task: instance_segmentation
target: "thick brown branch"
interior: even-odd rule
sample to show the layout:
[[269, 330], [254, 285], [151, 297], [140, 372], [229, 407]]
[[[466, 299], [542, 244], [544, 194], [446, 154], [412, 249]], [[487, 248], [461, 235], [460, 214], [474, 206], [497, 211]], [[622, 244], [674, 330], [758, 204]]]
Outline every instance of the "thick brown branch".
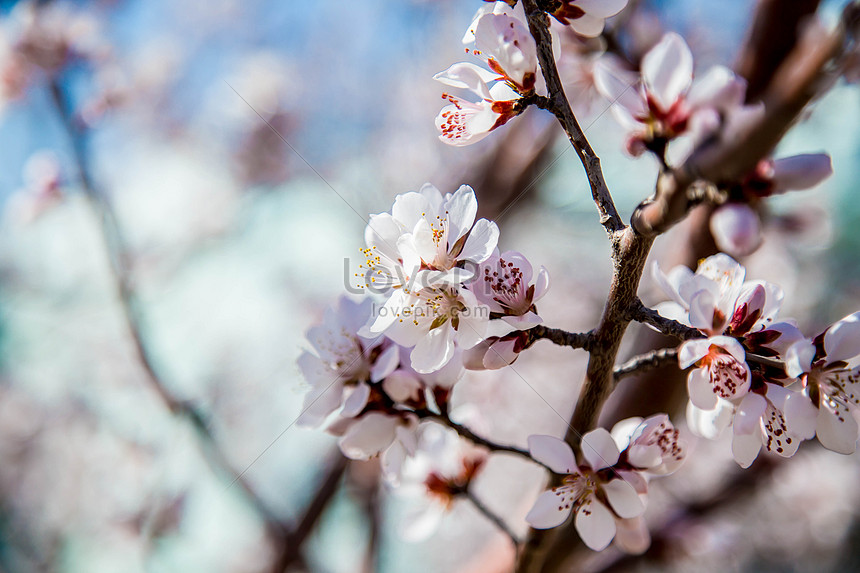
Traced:
[[634, 228], [643, 235], [654, 236], [665, 231], [686, 215], [692, 204], [689, 189], [698, 182], [707, 181], [719, 185], [737, 181], [753, 170], [759, 161], [769, 155], [808, 104], [817, 96], [832, 78], [833, 64], [844, 54], [846, 43], [854, 35], [860, 18], [860, 4], [856, 0], [846, 7], [839, 25], [818, 42], [809, 42], [798, 45], [776, 72], [770, 85], [764, 95], [765, 112], [734, 137], [706, 144], [695, 151], [682, 166], [663, 175], [659, 181], [654, 199], [642, 203], [634, 212], [631, 222]]
[[674, 362], [677, 363], [678, 355], [676, 348], [662, 348], [632, 358], [623, 364], [615, 367], [613, 374], [616, 383], [625, 377], [634, 374], [638, 374], [661, 367]]
[[584, 333], [572, 333], [559, 329], [546, 327], [542, 325], [538, 325], [528, 330], [528, 341], [525, 347], [528, 347], [538, 340], [545, 339], [550, 341], [557, 345], [589, 350], [591, 344], [592, 336], [592, 332]]
[[626, 227], [617, 211], [604, 179], [599, 159], [591, 147], [574, 115], [564, 92], [563, 86], [556, 66], [552, 50], [552, 40], [549, 30], [549, 16], [538, 7], [537, 0], [522, 0], [531, 33], [534, 37], [537, 45], [538, 58], [545, 81], [549, 98], [549, 108], [558, 119], [581, 161], [586, 172], [594, 201], [598, 209], [601, 223], [610, 235]]

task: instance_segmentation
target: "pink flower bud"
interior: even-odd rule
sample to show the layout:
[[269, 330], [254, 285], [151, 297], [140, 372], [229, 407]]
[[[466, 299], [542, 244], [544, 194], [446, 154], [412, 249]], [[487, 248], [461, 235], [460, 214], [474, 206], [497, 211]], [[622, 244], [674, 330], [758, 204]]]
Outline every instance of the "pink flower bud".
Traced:
[[749, 205], [741, 203], [729, 203], [716, 209], [710, 220], [710, 229], [719, 249], [735, 257], [748, 255], [756, 250], [761, 242], [761, 234], [759, 216]]

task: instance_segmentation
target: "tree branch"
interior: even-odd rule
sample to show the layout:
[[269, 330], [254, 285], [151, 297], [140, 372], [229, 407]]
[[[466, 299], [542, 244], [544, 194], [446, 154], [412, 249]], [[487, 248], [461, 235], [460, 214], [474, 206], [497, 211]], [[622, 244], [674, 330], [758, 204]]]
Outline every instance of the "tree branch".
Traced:
[[528, 334], [528, 341], [524, 347], [528, 348], [538, 340], [543, 339], [548, 340], [559, 346], [566, 346], [577, 349], [589, 349], [591, 344], [592, 336], [592, 332], [584, 333], [572, 333], [559, 329], [546, 327], [542, 325], [538, 325], [526, 331]]
[[703, 338], [706, 336], [698, 330], [671, 319], [661, 316], [657, 311], [644, 306], [637, 298], [630, 312], [630, 318], [638, 322], [652, 326], [664, 335], [675, 337], [682, 341], [697, 338]]
[[630, 375], [642, 373], [665, 366], [673, 362], [677, 363], [678, 355], [676, 348], [663, 348], [639, 355], [632, 358], [623, 364], [615, 367], [613, 371], [613, 375], [615, 383]]
[[599, 159], [592, 149], [575, 117], [564, 92], [563, 86], [556, 66], [552, 50], [552, 40], [549, 30], [549, 16], [538, 7], [537, 0], [522, 0], [531, 33], [536, 41], [538, 57], [549, 97], [548, 108], [557, 118], [580, 159], [586, 172], [594, 201], [599, 211], [601, 223], [610, 235], [623, 229], [625, 225], [618, 213], [604, 179]]

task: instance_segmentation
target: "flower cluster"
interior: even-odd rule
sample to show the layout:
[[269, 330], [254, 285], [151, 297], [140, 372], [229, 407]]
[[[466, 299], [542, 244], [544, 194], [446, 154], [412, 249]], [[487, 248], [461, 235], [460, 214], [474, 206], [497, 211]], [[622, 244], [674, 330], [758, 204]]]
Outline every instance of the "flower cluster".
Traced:
[[464, 373], [464, 352], [470, 352], [469, 363], [479, 362], [482, 368], [499, 368], [512, 362], [525, 344], [512, 345], [507, 341], [541, 322], [535, 303], [546, 293], [549, 283], [548, 273], [542, 266], [535, 277], [530, 263], [518, 252], [499, 253], [497, 247], [499, 232], [496, 224], [483, 218], [476, 221], [477, 201], [473, 190], [465, 185], [445, 195], [428, 183], [418, 191], [397, 195], [390, 212], [371, 215], [365, 233], [366, 247], [362, 249], [363, 258], [354, 276], [368, 295], [361, 303], [343, 297], [336, 308], [328, 309], [321, 325], [311, 328], [307, 337], [313, 349], [301, 355], [299, 365], [310, 386], [299, 422], [303, 426], [325, 426], [330, 433], [340, 436], [339, 447], [350, 458], [367, 459], [380, 454], [384, 473], [391, 483], [397, 483], [404, 461], [417, 454], [422, 419], [447, 420], [451, 389]]
[[688, 375], [688, 422], [692, 431], [704, 437], [715, 439], [730, 425], [733, 429], [732, 453], [739, 465], [748, 467], [763, 448], [784, 457], [793, 456], [802, 441], [816, 435], [824, 447], [843, 453], [853, 453], [858, 436], [856, 383], [858, 374], [847, 363], [860, 355], [860, 315], [852, 315], [838, 322], [812, 340], [806, 339], [792, 320], [776, 321], [783, 297], [780, 287], [761, 281], [746, 281], [744, 268], [724, 253], [703, 260], [695, 273], [684, 267], [677, 267], [666, 275], [655, 265], [655, 278], [673, 300], [657, 307], [662, 314], [699, 330], [704, 337], [686, 341], [679, 347], [679, 363], [682, 368], [692, 368]]
[[680, 467], [686, 452], [685, 444], [665, 413], [645, 419], [633, 418], [618, 423], [610, 433], [600, 427], [584, 435], [581, 443], [583, 462], [578, 465], [568, 443], [552, 436], [534, 435], [529, 438], [529, 449], [533, 457], [557, 474], [563, 476], [561, 484], [541, 494], [526, 518], [533, 527], [542, 529], [555, 527], [565, 522], [571, 513], [575, 513], [575, 528], [588, 547], [601, 551], [618, 535], [617, 543], [627, 551], [636, 552], [648, 547], [648, 534], [641, 517], [645, 509], [644, 501], [650, 476], [668, 475]]

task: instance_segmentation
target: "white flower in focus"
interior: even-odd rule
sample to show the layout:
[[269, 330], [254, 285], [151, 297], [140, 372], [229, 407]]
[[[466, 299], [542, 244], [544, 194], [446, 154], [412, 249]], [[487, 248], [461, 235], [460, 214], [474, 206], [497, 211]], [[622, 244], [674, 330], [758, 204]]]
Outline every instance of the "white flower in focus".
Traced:
[[855, 451], [860, 428], [855, 416], [860, 414], [860, 367], [851, 367], [848, 362], [855, 363], [860, 354], [860, 313], [855, 313], [838, 321], [813, 340], [804, 340], [796, 343], [786, 351], [787, 372], [792, 376], [799, 377], [803, 386], [803, 393], [794, 393], [787, 398], [786, 413], [790, 425], [810, 437], [814, 434], [825, 448], [848, 455]]
[[476, 220], [477, 200], [471, 187], [463, 185], [454, 193], [443, 194], [428, 182], [417, 192], [409, 192], [397, 196], [390, 213], [371, 215], [365, 231], [366, 248], [362, 250], [366, 261], [359, 267], [363, 272], [361, 287], [374, 292], [385, 292], [390, 289], [394, 290], [390, 297], [419, 290], [427, 286], [450, 284], [459, 285], [472, 277], [477, 266], [491, 256], [497, 244], [499, 231], [495, 223], [484, 219]]
[[669, 33], [643, 57], [641, 68], [641, 82], [633, 86], [610, 66], [597, 63], [595, 67], [595, 80], [598, 91], [613, 104], [612, 111], [619, 123], [631, 132], [626, 149], [633, 155], [638, 155], [650, 148], [660, 153], [669, 141], [687, 132], [697, 140], [702, 140], [719, 128], [722, 119], [743, 106], [746, 87], [746, 83], [726, 68], [715, 67], [693, 86], [693, 58], [688, 46], [678, 34]]
[[637, 492], [632, 485], [610, 470], [603, 472], [618, 462], [620, 453], [609, 432], [603, 429], [595, 429], [582, 437], [582, 451], [585, 464], [577, 468], [572, 450], [564, 441], [551, 436], [535, 435], [529, 437], [529, 451], [534, 459], [550, 468], [553, 472], [565, 475], [562, 485], [542, 493], [525, 518], [534, 528], [547, 529], [559, 526], [567, 520], [571, 512], [575, 512], [575, 528], [585, 544], [593, 550], [599, 551], [605, 548], [615, 536], [617, 531], [616, 520], [635, 518], [644, 512], [645, 507]]
[[735, 400], [742, 398], [749, 391], [751, 380], [751, 371], [745, 360], [745, 350], [736, 339], [726, 336], [715, 336], [707, 339], [697, 339], [685, 341], [679, 348], [679, 364], [682, 369], [686, 369], [695, 364], [696, 368], [692, 369], [688, 375], [688, 390], [691, 402], [697, 407], [706, 410], [713, 410], [717, 405], [718, 399]]
[[794, 455], [803, 439], [810, 437], [802, 427], [788, 425], [784, 412], [786, 401], [792, 392], [779, 385], [765, 382], [763, 387], [747, 394], [737, 406], [732, 422], [733, 430], [732, 452], [734, 458], [741, 467], [748, 468], [758, 455], [761, 448], [787, 458]]
[[619, 466], [628, 465], [632, 468], [647, 475], [668, 475], [675, 472], [682, 464], [686, 455], [686, 444], [680, 437], [679, 431], [675, 428], [666, 414], [657, 414], [646, 419], [638, 418], [631, 418], [618, 422], [611, 431], [612, 437], [621, 452]]
[[446, 93], [442, 95], [450, 104], [442, 109], [435, 122], [443, 142], [458, 146], [474, 143], [484, 138], [492, 131], [520, 113], [523, 109], [517, 101], [521, 96], [533, 93], [537, 75], [537, 58], [534, 40], [523, 23], [507, 13], [479, 13], [477, 20], [470, 26], [467, 38], [473, 32], [476, 49], [470, 52], [483, 61], [487, 68], [468, 63], [456, 63], [446, 70], [435, 75], [435, 79], [449, 86], [469, 90], [480, 98], [476, 104]]
[[627, 6], [628, 0], [561, 0], [559, 7], [551, 15], [563, 25], [568, 25], [578, 34], [589, 37], [597, 37], [603, 32], [605, 19], [617, 14]]
[[350, 397], [369, 391], [368, 383], [382, 380], [397, 368], [399, 360], [398, 348], [380, 334], [370, 340], [357, 334], [371, 316], [371, 300], [356, 303], [346, 297], [341, 297], [337, 307], [326, 310], [322, 324], [311, 328], [306, 335], [316, 353], [304, 351], [298, 359], [298, 364], [311, 389], [305, 397], [302, 412], [297, 422], [300, 426], [313, 427], [318, 426]]

